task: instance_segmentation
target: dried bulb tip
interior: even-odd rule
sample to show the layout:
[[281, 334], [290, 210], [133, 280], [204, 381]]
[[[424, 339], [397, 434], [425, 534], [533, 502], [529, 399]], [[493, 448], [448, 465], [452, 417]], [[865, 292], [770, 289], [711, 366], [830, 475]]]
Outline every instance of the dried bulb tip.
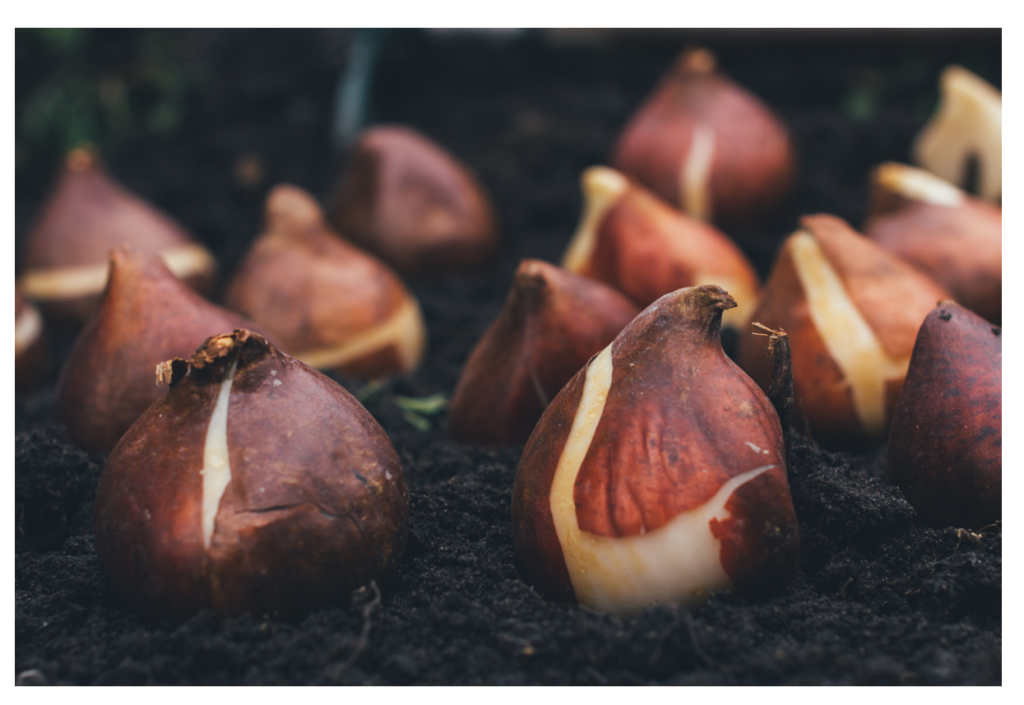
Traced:
[[699, 73], [708, 74], [715, 71], [717, 62], [714, 54], [707, 50], [702, 48], [686, 50], [679, 60], [678, 67], [681, 72], [690, 73]]
[[76, 172], [86, 171], [94, 166], [96, 159], [96, 152], [94, 147], [89, 144], [83, 144], [71, 150], [68, 154], [66, 160], [66, 165], [69, 170]]

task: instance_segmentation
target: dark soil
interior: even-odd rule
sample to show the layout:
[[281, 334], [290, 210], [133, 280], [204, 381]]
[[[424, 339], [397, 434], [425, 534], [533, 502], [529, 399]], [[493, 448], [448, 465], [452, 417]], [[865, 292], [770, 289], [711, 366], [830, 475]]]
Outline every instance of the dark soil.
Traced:
[[[803, 161], [798, 189], [787, 210], [762, 227], [733, 232], [764, 276], [777, 246], [803, 213], [832, 212], [859, 226], [864, 211], [867, 170], [884, 160], [907, 160], [911, 140], [934, 106], [938, 71], [956, 61], [1001, 86], [1001, 32], [904, 32], [629, 34], [600, 43], [555, 43], [536, 33], [503, 39], [396, 32], [387, 36], [374, 82], [372, 119], [409, 123], [449, 148], [478, 172], [498, 207], [504, 241], [498, 262], [483, 272], [412, 284], [429, 322], [430, 353], [417, 374], [390, 382], [366, 400], [401, 456], [411, 490], [411, 539], [399, 576], [377, 605], [369, 592], [295, 622], [254, 615], [226, 619], [206, 612], [186, 620], [150, 622], [133, 613], [112, 589], [96, 556], [90, 508], [104, 458], [77, 451], [52, 419], [53, 385], [73, 338], [53, 334], [50, 378], [34, 395], [16, 399], [16, 595], [15, 674], [28, 684], [1001, 684], [1001, 530], [995, 526], [977, 533], [921, 526], [900, 492], [884, 483], [885, 448], [863, 455], [827, 453], [796, 436], [790, 478], [803, 541], [799, 576], [780, 596], [752, 602], [724, 592], [696, 611], [653, 606], [636, 619], [620, 619], [544, 600], [517, 572], [510, 533], [510, 492], [521, 447], [488, 450], [450, 442], [443, 412], [426, 432], [408, 424], [394, 398], [452, 392], [462, 362], [503, 301], [518, 259], [529, 256], [558, 261], [579, 216], [581, 169], [605, 160], [619, 129], [684, 43], [698, 40], [716, 51], [724, 68], [777, 109], [793, 131]], [[179, 218], [216, 253], [228, 275], [260, 228], [262, 199], [270, 185], [289, 180], [325, 198], [342, 162], [329, 147], [330, 105], [351, 36], [345, 31], [195, 31], [159, 33], [94, 32], [73, 61], [98, 75], [128, 75], [155, 40], [183, 78], [182, 119], [174, 129], [147, 130], [141, 121], [103, 144], [110, 169], [121, 181]], [[18, 136], [16, 223], [19, 247], [52, 179], [59, 148]], [[37, 35], [18, 33], [16, 105], [20, 113], [37, 89], [73, 60], [48, 51]], [[242, 159], [261, 163], [264, 177], [246, 186], [235, 174]], [[364, 385], [341, 379], [351, 391]]]

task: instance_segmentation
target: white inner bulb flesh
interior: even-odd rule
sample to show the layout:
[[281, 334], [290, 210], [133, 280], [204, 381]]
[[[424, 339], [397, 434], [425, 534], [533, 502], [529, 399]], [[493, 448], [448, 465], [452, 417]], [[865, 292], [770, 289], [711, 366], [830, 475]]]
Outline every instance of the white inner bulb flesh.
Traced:
[[237, 365], [237, 359], [229, 367], [220, 388], [218, 398], [209, 422], [204, 449], [204, 466], [200, 473], [202, 477], [202, 523], [204, 546], [209, 548], [214, 530], [216, 518], [222, 496], [231, 479], [231, 473], [227, 435], [227, 423], [230, 391]]
[[39, 337], [43, 328], [43, 323], [41, 315], [38, 309], [33, 306], [27, 305], [16, 319], [15, 341], [16, 355], [21, 353], [29, 348]]
[[337, 368], [371, 353], [393, 345], [397, 351], [402, 371], [409, 371], [416, 367], [423, 353], [426, 333], [421, 312], [416, 300], [410, 295], [392, 315], [382, 323], [359, 334], [349, 337], [343, 344], [330, 348], [320, 348], [298, 352], [294, 356], [309, 366], [319, 369], [330, 369]]
[[585, 204], [581, 221], [567, 249], [563, 259], [563, 267], [568, 271], [579, 274], [584, 270], [590, 260], [596, 244], [598, 228], [607, 213], [618, 201], [628, 188], [629, 182], [624, 176], [612, 169], [605, 167], [591, 167], [584, 172], [581, 181]]
[[709, 182], [716, 144], [715, 130], [709, 125], [698, 123], [695, 127], [689, 150], [682, 164], [680, 176], [682, 209], [692, 217], [702, 220], [707, 220], [711, 217], [712, 205]]
[[1001, 198], [1002, 155], [1001, 134], [1001, 93], [982, 79], [961, 67], [953, 66], [944, 71], [940, 81], [941, 100], [938, 110], [916, 139], [913, 149], [914, 158], [917, 163], [946, 180], [958, 184], [963, 183], [969, 158], [976, 155], [978, 159], [979, 196], [989, 200]]
[[902, 379], [905, 375], [909, 364], [909, 358], [897, 360], [887, 354], [873, 330], [850, 298], [840, 278], [831, 265], [814, 236], [805, 231], [799, 231], [791, 238], [790, 250], [794, 265], [808, 303], [810, 317], [829, 353], [837, 364], [851, 390], [854, 408], [868, 437], [873, 440], [883, 437], [888, 428], [885, 409], [886, 381]]
[[964, 192], [952, 184], [927, 171], [900, 164], [884, 164], [878, 171], [877, 178], [880, 184], [885, 188], [913, 200], [934, 205], [953, 207], [961, 205], [964, 201]]
[[[101, 293], [106, 286], [109, 267], [107, 263], [70, 267], [63, 267], [29, 271], [23, 275], [20, 283], [24, 292], [33, 299], [44, 301], [56, 301], [77, 298]], [[163, 250], [160, 254], [169, 270], [179, 279], [211, 272], [216, 269], [216, 264], [211, 254], [199, 244], [189, 244]]]
[[550, 496], [553, 521], [576, 597], [580, 603], [601, 610], [625, 615], [636, 614], [654, 602], [674, 602], [689, 606], [701, 603], [714, 591], [730, 587], [731, 583], [720, 562], [720, 541], [713, 536], [710, 526], [711, 519], [723, 520], [731, 515], [724, 506], [735, 489], [778, 464], [764, 465], [732, 478], [704, 505], [680, 514], [661, 527], [635, 536], [613, 538], [594, 534], [579, 529], [574, 496], [575, 482], [603, 412], [612, 379], [611, 344], [591, 362], [587, 371], [584, 389], [567, 441], [555, 471]]

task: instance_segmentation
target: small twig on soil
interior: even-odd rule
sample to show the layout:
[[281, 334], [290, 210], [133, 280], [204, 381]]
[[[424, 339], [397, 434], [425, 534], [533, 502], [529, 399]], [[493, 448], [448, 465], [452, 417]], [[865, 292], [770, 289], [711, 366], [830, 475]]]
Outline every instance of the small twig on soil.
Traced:
[[374, 608], [381, 603], [381, 594], [375, 581], [371, 580], [368, 586], [363, 586], [353, 593], [353, 600], [366, 595], [371, 589], [375, 597], [362, 607], [363, 627], [355, 648], [351, 655], [342, 663], [334, 667], [328, 674], [331, 679], [336, 679], [346, 670], [352, 666], [368, 645], [368, 639], [371, 627], [371, 614]]

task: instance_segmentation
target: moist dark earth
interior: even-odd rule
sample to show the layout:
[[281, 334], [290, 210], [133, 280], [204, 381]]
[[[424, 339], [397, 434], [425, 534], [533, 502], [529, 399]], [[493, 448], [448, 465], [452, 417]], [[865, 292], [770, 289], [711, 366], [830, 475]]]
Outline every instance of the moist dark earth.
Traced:
[[[517, 571], [510, 530], [510, 495], [521, 446], [486, 450], [449, 441], [444, 411], [430, 418], [429, 431], [411, 425], [396, 398], [450, 393], [473, 344], [502, 306], [514, 268], [523, 256], [558, 262], [580, 215], [580, 170], [606, 161], [618, 132], [680, 49], [697, 43], [716, 51], [723, 69], [770, 104], [790, 127], [801, 156], [799, 183], [787, 207], [768, 223], [731, 232], [765, 277], [777, 247], [803, 214], [829, 211], [858, 226], [864, 216], [868, 169], [885, 160], [907, 161], [911, 141], [936, 104], [937, 73], [949, 63], [961, 63], [1000, 87], [1000, 31], [934, 32], [655, 32], [561, 38], [537, 32], [495, 36], [398, 31], [385, 34], [370, 94], [370, 121], [407, 123], [446, 146], [480, 176], [498, 209], [503, 244], [494, 264], [478, 272], [410, 282], [429, 324], [429, 352], [417, 373], [386, 382], [364, 401], [399, 452], [411, 491], [410, 541], [400, 572], [377, 603], [372, 591], [340, 596], [337, 606], [292, 621], [256, 614], [225, 618], [206, 612], [184, 620], [151, 621], [135, 614], [112, 588], [96, 555], [91, 506], [104, 459], [76, 449], [52, 418], [53, 387], [74, 337], [52, 333], [49, 377], [31, 396], [15, 398], [16, 588], [15, 678], [28, 684], [1001, 684], [1001, 528], [923, 527], [899, 491], [885, 483], [885, 447], [859, 455], [826, 453], [798, 434], [789, 477], [802, 538], [799, 573], [781, 594], [754, 602], [721, 592], [698, 610], [656, 606], [629, 620], [545, 600]], [[20, 116], [16, 173], [16, 247], [19, 251], [55, 173], [62, 145], [53, 138], [29, 138], [21, 116], [41, 90], [73, 69], [90, 76], [124, 78], [137, 111], [162, 100], [140, 73], [164, 65], [177, 77], [173, 126], [140, 118], [117, 132], [94, 128], [111, 172], [123, 183], [178, 218], [217, 255], [225, 281], [260, 228], [263, 197], [273, 184], [291, 181], [325, 200], [345, 158], [328, 139], [334, 92], [353, 37], [350, 31], [93, 31], [69, 54], [33, 33], [17, 33], [16, 104]], [[352, 392], [370, 392], [361, 381], [335, 377]]]

